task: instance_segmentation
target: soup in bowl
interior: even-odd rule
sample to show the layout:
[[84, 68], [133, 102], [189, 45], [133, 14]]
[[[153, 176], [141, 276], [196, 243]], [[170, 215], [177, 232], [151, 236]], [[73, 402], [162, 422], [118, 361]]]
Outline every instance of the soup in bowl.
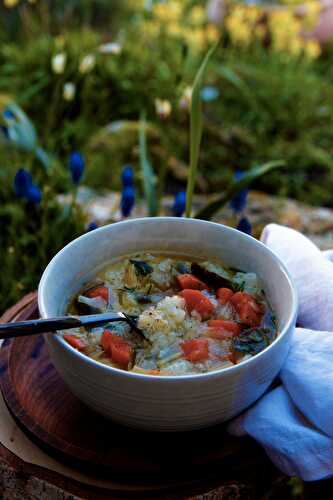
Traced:
[[248, 273], [229, 268], [219, 262], [207, 261], [194, 262], [187, 258], [156, 255], [149, 253], [142, 253], [126, 257], [111, 263], [75, 296], [68, 309], [69, 314], [91, 314], [122, 311], [132, 318], [133, 324], [123, 322], [106, 324], [102, 327], [74, 329], [63, 334], [63, 338], [74, 348], [101, 363], [135, 373], [166, 376], [203, 373], [226, 368], [242, 362], [266, 348], [276, 337], [278, 332], [275, 317], [266, 297], [263, 286], [255, 273]]
[[39, 288], [39, 306], [42, 317], [53, 317], [67, 312], [83, 314], [119, 310], [129, 313], [143, 332], [141, 336], [122, 323], [97, 329], [69, 331], [45, 336], [52, 361], [69, 388], [84, 402], [97, 411], [121, 424], [149, 430], [170, 431], [194, 429], [216, 424], [235, 416], [262, 395], [279, 371], [287, 354], [297, 312], [297, 300], [294, 287], [284, 266], [268, 248], [253, 238], [223, 225], [198, 220], [162, 217], [130, 220], [106, 226], [86, 234], [71, 243], [55, 256], [43, 274]]

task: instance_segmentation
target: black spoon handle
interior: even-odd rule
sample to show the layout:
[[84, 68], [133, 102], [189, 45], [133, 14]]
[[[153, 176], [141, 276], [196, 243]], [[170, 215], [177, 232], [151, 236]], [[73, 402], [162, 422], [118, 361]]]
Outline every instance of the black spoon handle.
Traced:
[[67, 316], [55, 318], [30, 320], [26, 321], [10, 323], [0, 324], [0, 339], [4, 339], [8, 338], [38, 334], [48, 332], [52, 332], [85, 326], [97, 326], [116, 321], [123, 321], [130, 322], [126, 314], [116, 312], [118, 313], [105, 313], [82, 316]]

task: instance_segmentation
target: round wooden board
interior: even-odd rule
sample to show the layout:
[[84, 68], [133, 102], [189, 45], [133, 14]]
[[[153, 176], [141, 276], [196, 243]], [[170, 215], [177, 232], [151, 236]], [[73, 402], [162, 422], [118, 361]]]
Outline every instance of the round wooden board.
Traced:
[[[218, 477], [220, 483], [242, 476], [255, 478], [262, 475], [264, 470], [269, 478], [274, 471], [265, 454], [253, 441], [247, 438], [233, 438], [227, 434], [224, 425], [196, 432], [170, 434], [142, 432], [122, 427], [92, 411], [77, 399], [68, 389], [52, 365], [42, 336], [32, 336], [5, 341], [0, 352], [0, 380], [2, 392], [10, 410], [22, 429], [43, 449], [72, 466], [87, 470], [91, 474], [113, 477], [125, 483], [139, 482], [162, 487], [171, 480], [173, 487], [179, 483], [179, 489], [186, 483], [215, 483]], [[3, 321], [21, 320], [36, 316], [37, 312], [35, 298], [19, 310], [11, 311], [0, 319]]]

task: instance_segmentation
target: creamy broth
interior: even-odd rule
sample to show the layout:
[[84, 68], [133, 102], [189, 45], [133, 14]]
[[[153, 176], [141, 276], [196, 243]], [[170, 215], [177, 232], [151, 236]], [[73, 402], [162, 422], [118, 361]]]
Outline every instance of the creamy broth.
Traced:
[[220, 263], [209, 261], [195, 261], [184, 258], [142, 253], [111, 263], [73, 299], [67, 311], [72, 314], [88, 314], [111, 311], [123, 311], [134, 318], [144, 335], [137, 334], [126, 322], [111, 323], [101, 328], [78, 329], [63, 333], [64, 339], [73, 347], [99, 362], [121, 369], [138, 373], [167, 376], [204, 373], [232, 366], [245, 360], [266, 348], [277, 337], [277, 325], [261, 284], [254, 273], [247, 273], [230, 268]]

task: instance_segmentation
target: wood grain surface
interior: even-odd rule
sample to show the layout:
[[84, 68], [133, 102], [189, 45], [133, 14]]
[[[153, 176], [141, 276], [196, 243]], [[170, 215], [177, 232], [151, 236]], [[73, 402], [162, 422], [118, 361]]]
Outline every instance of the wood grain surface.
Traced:
[[[128, 486], [128, 498], [135, 496], [135, 484], [141, 484], [136, 496], [140, 498], [147, 485], [146, 498], [154, 493], [154, 498], [184, 498], [199, 491], [206, 492], [211, 489], [225, 487], [236, 484], [250, 491], [255, 484], [256, 495], [280, 475], [271, 464], [262, 450], [250, 439], [233, 438], [226, 433], [224, 426], [194, 432], [173, 434], [147, 433], [122, 427], [100, 416], [85, 406], [67, 389], [50, 361], [43, 336], [33, 336], [4, 342], [0, 352], [0, 379], [2, 392], [10, 410], [20, 426], [32, 440], [49, 453], [70, 465], [93, 474], [115, 479]], [[31, 295], [2, 317], [2, 321], [21, 320], [35, 316], [37, 312], [36, 297]], [[59, 482], [59, 474], [42, 470]], [[79, 485], [73, 480], [69, 488], [79, 491]], [[90, 498], [89, 488], [85, 485], [83, 498]], [[93, 498], [105, 498], [104, 492], [100, 491]], [[114, 490], [108, 498], [119, 498]]]

